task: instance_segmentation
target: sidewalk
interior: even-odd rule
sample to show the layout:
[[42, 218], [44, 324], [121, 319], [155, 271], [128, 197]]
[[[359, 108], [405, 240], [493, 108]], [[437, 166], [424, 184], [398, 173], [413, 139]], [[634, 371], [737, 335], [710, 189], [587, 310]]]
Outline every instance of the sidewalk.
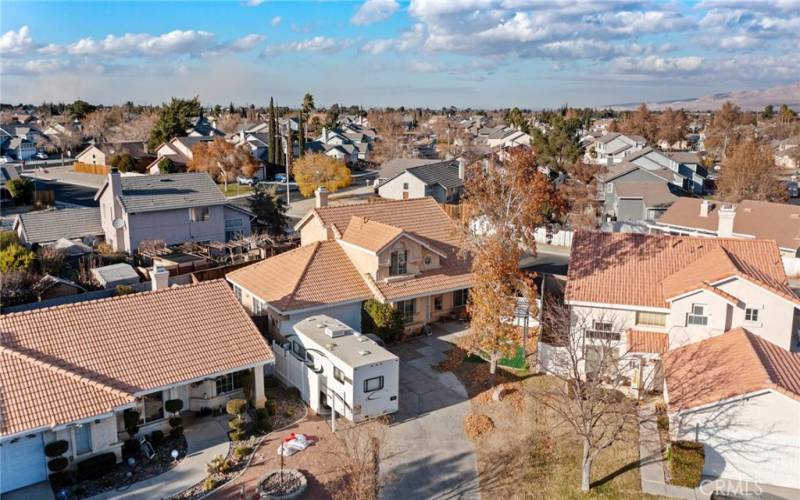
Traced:
[[666, 484], [665, 479], [663, 453], [655, 416], [654, 406], [651, 404], [639, 409], [640, 468], [641, 484], [642, 492], [649, 494], [681, 499], [698, 500], [710, 499], [710, 495], [704, 494], [697, 489], [693, 489]]
[[217, 455], [227, 455], [229, 446], [227, 416], [223, 416], [198, 422], [186, 428], [185, 432], [188, 448], [186, 457], [174, 468], [164, 473], [146, 480], [135, 483], [125, 490], [114, 490], [90, 498], [89, 500], [108, 500], [122, 498], [130, 500], [165, 499], [177, 494], [202, 481], [207, 475], [206, 466]]

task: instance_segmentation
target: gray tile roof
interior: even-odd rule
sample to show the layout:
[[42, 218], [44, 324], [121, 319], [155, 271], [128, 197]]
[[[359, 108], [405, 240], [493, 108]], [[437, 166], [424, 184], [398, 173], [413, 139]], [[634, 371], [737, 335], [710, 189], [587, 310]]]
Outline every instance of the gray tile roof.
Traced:
[[227, 200], [210, 176], [202, 171], [189, 173], [121, 177], [122, 191], [120, 202], [127, 213], [149, 212], [183, 208], [220, 205], [225, 204]]
[[379, 177], [386, 179], [389, 179], [394, 177], [410, 168], [430, 164], [439, 163], [443, 160], [435, 159], [413, 158], [396, 158], [385, 162], [381, 165]]
[[407, 171], [424, 182], [429, 185], [435, 184], [439, 184], [446, 188], [456, 188], [463, 185], [463, 181], [458, 174], [458, 163], [454, 161], [447, 161], [438, 163], [409, 168]]
[[96, 236], [104, 234], [101, 222], [100, 208], [69, 208], [60, 210], [31, 212], [18, 215], [15, 227], [22, 226], [25, 242], [29, 244], [54, 242], [62, 238], [75, 239], [87, 236]]

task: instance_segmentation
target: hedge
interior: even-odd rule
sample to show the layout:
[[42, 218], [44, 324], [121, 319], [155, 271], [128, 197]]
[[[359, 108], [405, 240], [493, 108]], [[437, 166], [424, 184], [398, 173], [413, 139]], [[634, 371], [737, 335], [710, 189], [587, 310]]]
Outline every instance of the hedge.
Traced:
[[101, 477], [111, 472], [116, 464], [116, 455], [111, 452], [97, 455], [89, 458], [77, 464], [77, 476], [79, 480], [89, 480]]
[[671, 469], [672, 484], [691, 488], [695, 488], [700, 484], [701, 476], [704, 466], [704, 447], [702, 443], [690, 441], [673, 441], [670, 446], [668, 457]]
[[371, 299], [363, 303], [362, 311], [361, 330], [364, 333], [373, 333], [377, 335], [388, 344], [392, 343], [397, 340], [402, 336], [404, 329], [404, 323], [401, 311], [393, 307], [389, 304], [383, 304], [373, 299]]
[[47, 462], [48, 469], [52, 472], [58, 472], [62, 471], [68, 467], [69, 463], [68, 459], [65, 457], [59, 457], [51, 460]]
[[69, 443], [65, 440], [58, 440], [47, 444], [44, 448], [45, 455], [50, 458], [58, 457], [64, 454], [69, 448]]

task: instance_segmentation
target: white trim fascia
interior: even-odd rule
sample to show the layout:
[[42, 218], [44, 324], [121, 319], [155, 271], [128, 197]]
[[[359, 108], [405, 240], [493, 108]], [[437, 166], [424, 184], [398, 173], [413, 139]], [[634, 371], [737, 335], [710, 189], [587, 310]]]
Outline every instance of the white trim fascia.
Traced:
[[741, 401], [758, 397], [771, 393], [780, 393], [771, 389], [762, 389], [750, 392], [712, 402], [699, 406], [684, 409], [680, 409], [670, 414], [673, 415], [685, 415], [702, 412], [717, 407], [735, 403]]
[[359, 250], [369, 255], [377, 257], [378, 255], [377, 253], [355, 244], [344, 240], [340, 238], [335, 240], [335, 241], [348, 246], [355, 249]]
[[234, 372], [266, 365], [274, 362], [274, 358], [266, 360], [250, 363], [236, 367], [217, 371], [181, 381], [174, 382], [160, 386], [132, 393], [132, 396], [138, 399], [143, 396], [154, 392], [161, 391], [181, 386], [208, 379], [215, 378], [219, 376]]
[[460, 290], [474, 288], [471, 286], [459, 286], [459, 287], [443, 289], [430, 292], [426, 292], [408, 296], [404, 296], [397, 298], [387, 298], [384, 303], [394, 303], [400, 301], [415, 299], [423, 297], [428, 297], [450, 293]]
[[712, 286], [716, 286], [720, 284], [723, 284], [728, 281], [732, 278], [737, 278], [748, 283], [781, 299], [795, 307], [800, 307], [797, 302], [791, 300], [773, 291], [769, 288], [746, 277], [737, 274], [733, 276], [725, 278], [711, 284]]
[[616, 304], [593, 302], [565, 300], [566, 305], [575, 306], [603, 308], [620, 310], [664, 313], [671, 313], [671, 308], [663, 308], [648, 306], [644, 306], [624, 304]]
[[227, 275], [224, 279], [245, 291], [253, 297], [261, 301], [270, 309], [282, 316], [289, 316], [293, 314], [301, 313], [310, 311], [314, 311], [331, 307], [336, 307], [342, 305], [347, 305], [362, 302], [373, 297], [369, 297], [361, 299], [357, 299], [316, 306], [307, 308], [286, 310], [282, 310], [276, 307], [268, 301], [265, 300], [258, 295], [234, 281]]
[[[718, 294], [715, 294], [709, 290], [702, 288], [696, 288], [675, 296], [666, 299], [669, 303], [689, 297], [693, 295], [705, 292], [710, 293], [714, 295], [729, 304], [733, 306], [738, 308], [740, 304], [745, 304], [743, 300], [739, 300], [739, 303], [735, 303], [732, 301]], [[730, 295], [733, 295], [721, 289], [720, 292]]]

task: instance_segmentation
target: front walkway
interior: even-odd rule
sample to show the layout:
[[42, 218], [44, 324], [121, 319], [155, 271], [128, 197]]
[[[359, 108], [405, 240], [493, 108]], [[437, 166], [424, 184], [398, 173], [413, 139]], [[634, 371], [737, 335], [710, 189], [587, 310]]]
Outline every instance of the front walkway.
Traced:
[[388, 500], [461, 498], [476, 499], [480, 497], [476, 456], [473, 444], [466, 436], [463, 429], [464, 419], [471, 409], [466, 389], [452, 373], [441, 373], [431, 367], [443, 359], [457, 337], [463, 334], [463, 328], [453, 328], [457, 323], [443, 325], [449, 332], [442, 331], [442, 326], [436, 325], [433, 331], [442, 335], [423, 338], [401, 344], [392, 349], [401, 359], [400, 370], [399, 412], [393, 415], [393, 422], [389, 429], [386, 448], [382, 453], [381, 471], [386, 480], [381, 497]]
[[226, 416], [207, 418], [196, 422], [185, 429], [185, 435], [187, 442], [187, 456], [174, 468], [164, 473], [143, 481], [138, 482], [123, 490], [114, 490], [90, 498], [90, 500], [106, 500], [122, 498], [129, 500], [164, 499], [177, 494], [202, 481], [207, 475], [206, 466], [215, 456], [220, 455], [226, 456], [229, 450], [228, 429], [227, 422], [230, 417]]
[[667, 484], [665, 480], [663, 452], [653, 404], [650, 404], [639, 408], [640, 465], [641, 488], [644, 493], [675, 498], [695, 500], [709, 499], [710, 495], [704, 494], [698, 489], [694, 489]]

